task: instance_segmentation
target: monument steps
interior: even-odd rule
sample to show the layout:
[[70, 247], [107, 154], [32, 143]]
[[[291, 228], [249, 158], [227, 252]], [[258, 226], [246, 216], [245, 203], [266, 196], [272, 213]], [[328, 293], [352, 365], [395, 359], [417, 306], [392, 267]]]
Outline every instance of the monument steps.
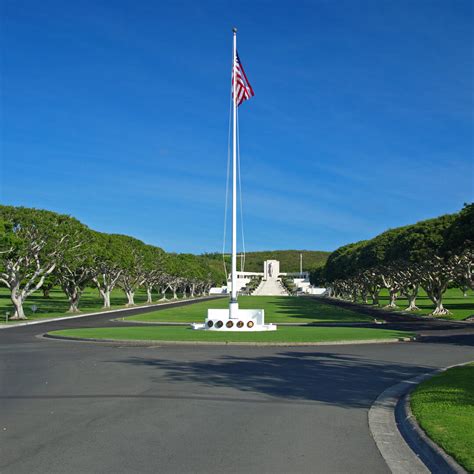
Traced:
[[279, 280], [274, 278], [269, 278], [266, 280], [262, 280], [260, 284], [252, 294], [258, 296], [287, 296], [288, 294], [287, 290], [283, 286]]

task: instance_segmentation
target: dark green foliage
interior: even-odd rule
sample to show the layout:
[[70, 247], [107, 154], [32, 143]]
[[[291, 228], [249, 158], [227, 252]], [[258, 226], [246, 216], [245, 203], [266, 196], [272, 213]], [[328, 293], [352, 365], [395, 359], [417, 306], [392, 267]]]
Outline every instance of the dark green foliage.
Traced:
[[422, 221], [412, 225], [391, 229], [369, 240], [343, 246], [330, 255], [323, 270], [313, 271], [310, 278], [313, 284], [325, 282], [332, 296], [355, 301], [359, 298], [366, 304], [371, 297], [373, 304], [379, 304], [379, 293], [382, 288], [386, 288], [390, 294], [389, 309], [397, 308], [396, 300], [400, 296], [406, 296], [409, 300], [408, 311], [417, 311], [416, 298], [420, 287], [424, 289], [434, 304], [433, 316], [443, 316], [451, 314], [443, 305], [443, 296], [449, 286], [455, 285], [465, 291], [474, 287], [474, 204], [467, 204], [459, 213]]
[[415, 224], [388, 230], [370, 240], [349, 244], [341, 247], [330, 254], [324, 268], [324, 275], [317, 274], [318, 278], [330, 281], [351, 277], [362, 271], [395, 262], [422, 263], [436, 255], [440, 255], [448, 249], [459, 248], [471, 238], [473, 242], [474, 212], [473, 205], [468, 205], [458, 214], [444, 215], [440, 217], [419, 222]]
[[0, 282], [9, 288], [17, 319], [23, 319], [23, 303], [28, 296], [43, 287], [46, 295], [58, 283], [70, 299], [71, 311], [77, 311], [80, 297], [86, 285], [96, 285], [103, 298], [105, 308], [110, 307], [110, 294], [117, 284], [127, 295], [131, 305], [136, 290], [143, 285], [147, 287], [149, 299], [158, 274], [167, 273], [178, 281], [182, 291], [190, 290], [191, 294], [206, 292], [212, 284], [222, 284], [224, 274], [211, 265], [209, 257], [186, 254], [166, 254], [163, 250], [126, 235], [108, 234], [92, 231], [74, 218], [44, 210], [10, 206], [0, 206]]
[[[303, 271], [308, 271], [324, 265], [330, 253], [325, 251], [299, 250], [277, 250], [273, 251], [267, 251], [249, 252], [245, 254], [245, 271], [252, 272], [262, 272], [264, 260], [276, 260], [280, 261], [280, 271], [287, 273], [296, 273], [300, 271], [300, 254], [303, 254]], [[222, 255], [217, 253], [205, 254], [203, 256], [214, 262], [215, 266], [223, 271], [223, 266]], [[226, 255], [226, 261], [229, 272], [230, 270], [230, 255]], [[238, 270], [241, 270], [241, 260], [239, 255], [238, 260]]]
[[468, 249], [472, 250], [474, 246], [474, 203], [465, 205], [458, 215], [456, 219], [447, 231], [445, 237], [445, 241], [442, 250], [446, 253], [461, 253]]

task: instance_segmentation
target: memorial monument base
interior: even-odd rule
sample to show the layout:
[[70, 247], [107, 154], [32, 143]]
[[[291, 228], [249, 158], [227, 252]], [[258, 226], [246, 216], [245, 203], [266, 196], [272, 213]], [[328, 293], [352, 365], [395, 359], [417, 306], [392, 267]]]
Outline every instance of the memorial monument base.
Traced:
[[275, 324], [264, 324], [264, 309], [239, 309], [238, 303], [232, 302], [228, 309], [208, 309], [208, 314], [204, 323], [191, 323], [192, 329], [199, 330], [244, 332], [271, 331], [278, 329]]

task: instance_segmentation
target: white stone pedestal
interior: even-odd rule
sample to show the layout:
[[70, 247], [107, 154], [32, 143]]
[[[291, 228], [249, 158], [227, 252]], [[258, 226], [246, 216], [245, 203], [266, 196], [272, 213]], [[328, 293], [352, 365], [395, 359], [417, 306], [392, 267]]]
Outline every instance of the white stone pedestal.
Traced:
[[192, 329], [200, 330], [245, 332], [268, 331], [276, 330], [277, 326], [273, 324], [264, 324], [264, 309], [239, 309], [238, 303], [230, 303], [229, 309], [208, 309], [208, 314], [204, 323], [191, 323]]

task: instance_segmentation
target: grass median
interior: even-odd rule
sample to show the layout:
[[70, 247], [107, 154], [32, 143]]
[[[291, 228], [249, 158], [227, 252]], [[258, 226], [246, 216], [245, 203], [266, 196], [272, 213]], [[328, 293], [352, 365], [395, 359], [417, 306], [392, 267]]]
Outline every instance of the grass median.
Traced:
[[[240, 296], [239, 301], [239, 307], [243, 309], [265, 309], [265, 321], [270, 323], [311, 323], [326, 322], [330, 323], [373, 322], [373, 317], [325, 303], [314, 298], [279, 296]], [[124, 319], [129, 321], [152, 322], [203, 322], [207, 314], [207, 308], [227, 308], [229, 303], [228, 297], [215, 300], [198, 303], [189, 306], [173, 307], [149, 313], [132, 316]]]
[[469, 472], [474, 472], [474, 363], [466, 366], [452, 368], [420, 384], [411, 396], [411, 407], [414, 415], [422, 428], [430, 438], [452, 456]]
[[276, 331], [260, 332], [226, 332], [194, 330], [188, 327], [178, 326], [146, 326], [140, 327], [133, 326], [129, 327], [101, 328], [89, 328], [54, 331], [48, 334], [57, 336], [92, 339], [149, 341], [220, 342], [279, 343], [307, 343], [396, 339], [413, 336], [413, 334], [402, 331], [362, 328], [336, 327], [280, 327]]

